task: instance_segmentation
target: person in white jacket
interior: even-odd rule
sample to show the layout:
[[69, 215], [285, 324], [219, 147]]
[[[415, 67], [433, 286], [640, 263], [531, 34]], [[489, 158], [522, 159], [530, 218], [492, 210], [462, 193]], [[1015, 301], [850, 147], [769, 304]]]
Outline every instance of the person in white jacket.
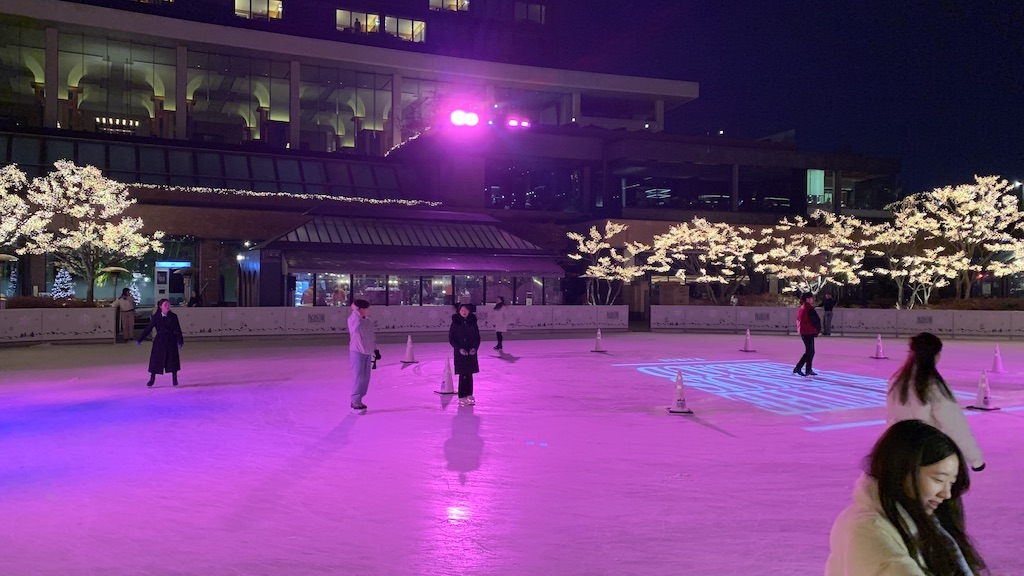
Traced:
[[985, 563], [967, 535], [962, 498], [969, 488], [969, 474], [961, 452], [954, 441], [941, 431], [919, 420], [905, 420], [892, 425], [877, 442], [867, 460], [867, 472], [856, 481], [852, 503], [838, 515], [830, 534], [830, 554], [826, 563], [825, 576], [976, 576], [985, 573]]
[[376, 347], [376, 337], [373, 322], [368, 316], [370, 303], [362, 299], [357, 299], [351, 305], [352, 312], [348, 319], [348, 327], [350, 338], [349, 347], [353, 381], [351, 396], [351, 408], [358, 412], [365, 412], [368, 408], [362, 401], [368, 390], [371, 369], [376, 358], [378, 360], [382, 357]]
[[890, 380], [886, 403], [887, 409], [887, 420], [890, 425], [899, 421], [911, 419], [921, 420], [941, 430], [952, 438], [964, 454], [969, 465], [976, 471], [981, 471], [985, 465], [982, 452], [955, 397], [936, 367], [942, 347], [942, 340], [931, 333], [923, 332], [910, 339], [908, 356], [903, 365]]
[[496, 334], [497, 343], [494, 347], [495, 350], [503, 351], [503, 333], [508, 330], [508, 320], [506, 315], [505, 298], [502, 296], [498, 296], [497, 301], [490, 315], [490, 320], [494, 327]]

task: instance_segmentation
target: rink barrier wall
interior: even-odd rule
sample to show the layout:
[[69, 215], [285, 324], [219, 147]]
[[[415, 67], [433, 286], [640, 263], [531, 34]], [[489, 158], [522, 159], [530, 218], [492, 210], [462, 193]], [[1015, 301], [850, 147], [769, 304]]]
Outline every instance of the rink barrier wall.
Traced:
[[[342, 307], [252, 307], [174, 308], [186, 338], [226, 338], [294, 335], [309, 336], [347, 333], [347, 319], [352, 310]], [[85, 309], [0, 309], [0, 344], [41, 342], [115, 340], [115, 316], [112, 308]], [[509, 332], [595, 330], [628, 331], [628, 306], [553, 306], [506, 306]], [[450, 326], [453, 309], [445, 306], [380, 307], [371, 308], [370, 316], [379, 334], [398, 333], [445, 333]], [[494, 325], [490, 321], [492, 306], [480, 306], [476, 312], [481, 331], [493, 331]]]
[[[907, 336], [926, 331], [942, 336], [963, 337], [1024, 338], [1024, 312], [1016, 311], [913, 310], [836, 308], [833, 315], [832, 332], [837, 335], [892, 335]], [[745, 331], [795, 334], [796, 308], [712, 306], [673, 306], [651, 305], [651, 331], [704, 332], [729, 332], [740, 333]], [[818, 308], [819, 315], [823, 317], [823, 310]]]

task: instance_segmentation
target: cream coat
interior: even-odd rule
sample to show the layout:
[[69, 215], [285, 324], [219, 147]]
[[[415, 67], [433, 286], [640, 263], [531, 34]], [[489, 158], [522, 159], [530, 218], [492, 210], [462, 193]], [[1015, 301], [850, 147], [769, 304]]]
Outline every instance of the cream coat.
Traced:
[[507, 304], [498, 310], [490, 310], [488, 319], [493, 326], [495, 332], [508, 332], [508, 321], [506, 311], [509, 309]]
[[[877, 482], [866, 474], [857, 479], [853, 493], [853, 503], [840, 513], [832, 528], [830, 536], [830, 554], [826, 565], [825, 576], [928, 576], [911, 555], [894, 525], [885, 517], [879, 500]], [[916, 528], [908, 516], [903, 517], [912, 533], [916, 533]]]
[[925, 403], [921, 403], [913, 391], [908, 394], [908, 404], [900, 404], [897, 393], [891, 389], [887, 397], [887, 421], [890, 426], [899, 421], [914, 419], [920, 420], [937, 428], [952, 438], [963, 453], [970, 466], [977, 468], [984, 463], [983, 455], [977, 442], [969, 427], [963, 412], [958, 403], [945, 397], [936, 386], [930, 386]]

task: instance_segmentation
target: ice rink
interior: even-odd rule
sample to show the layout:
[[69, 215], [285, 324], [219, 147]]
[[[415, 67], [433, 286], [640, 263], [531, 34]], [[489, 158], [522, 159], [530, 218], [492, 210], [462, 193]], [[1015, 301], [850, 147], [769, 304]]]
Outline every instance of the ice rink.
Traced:
[[[372, 377], [365, 416], [350, 413], [347, 339], [186, 342], [178, 389], [164, 376], [146, 389], [149, 344], [48, 345], [0, 349], [0, 572], [6, 576], [49, 575], [639, 575], [786, 576], [823, 574], [831, 522], [849, 500], [862, 459], [882, 430], [885, 381], [905, 356], [905, 339], [886, 339], [887, 360], [872, 360], [875, 338], [819, 337], [814, 379], [790, 373], [803, 348], [798, 337], [753, 335], [754, 353], [742, 353], [743, 335], [604, 334], [607, 354], [593, 353], [594, 338], [508, 336], [503, 357], [490, 349], [494, 335], [486, 332], [473, 407], [459, 408], [453, 397], [436, 395], [451, 348], [445, 342], [415, 342], [416, 364], [402, 366], [406, 340], [380, 345], [384, 358]], [[968, 419], [989, 462], [967, 497], [968, 528], [995, 575], [1024, 575], [1020, 544], [1024, 534], [1024, 343], [1001, 341], [1006, 373], [989, 375], [998, 412], [972, 413]], [[967, 404], [973, 403], [981, 370], [991, 368], [996, 341], [947, 341], [938, 367]], [[683, 373], [691, 416], [668, 415], [676, 371]]]

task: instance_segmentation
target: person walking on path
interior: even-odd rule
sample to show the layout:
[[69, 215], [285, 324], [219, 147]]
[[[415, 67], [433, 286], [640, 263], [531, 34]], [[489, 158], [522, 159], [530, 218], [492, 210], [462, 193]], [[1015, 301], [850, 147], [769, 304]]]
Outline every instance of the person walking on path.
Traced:
[[161, 299], [157, 305], [157, 310], [151, 317], [148, 325], [136, 341], [139, 346], [154, 329], [156, 334], [153, 340], [149, 363], [150, 377], [146, 385], [151, 388], [154, 384], [156, 375], [168, 372], [172, 375], [172, 386], [178, 386], [177, 373], [180, 369], [180, 360], [179, 351], [184, 345], [183, 335], [178, 318], [171, 310], [171, 305], [169, 299]]
[[458, 312], [452, 315], [452, 322], [449, 332], [449, 341], [454, 351], [454, 370], [458, 377], [458, 393], [460, 406], [474, 405], [476, 401], [473, 392], [473, 375], [479, 372], [479, 366], [477, 353], [481, 340], [473, 304], [464, 303], [458, 306]]
[[118, 315], [120, 324], [120, 336], [123, 341], [128, 342], [134, 339], [134, 329], [136, 302], [130, 291], [127, 287], [122, 290], [121, 296], [116, 300], [114, 305]]
[[967, 533], [962, 497], [969, 489], [970, 479], [963, 455], [953, 440], [941, 431], [919, 420], [905, 420], [891, 426], [876, 443], [867, 459], [865, 473], [856, 481], [852, 502], [836, 519], [829, 535], [830, 550], [825, 569], [825, 576], [889, 575], [894, 576], [976, 576], [987, 573], [985, 563]]
[[370, 371], [375, 358], [380, 360], [380, 355], [376, 347], [375, 329], [372, 321], [369, 317], [370, 302], [363, 299], [357, 299], [351, 305], [352, 312], [348, 319], [348, 328], [350, 336], [349, 350], [353, 381], [350, 403], [352, 410], [365, 412], [368, 408], [363, 402], [363, 397], [367, 394], [370, 377]]
[[923, 421], [941, 430], [952, 438], [963, 453], [968, 463], [976, 471], [981, 471], [985, 466], [983, 454], [954, 395], [937, 369], [937, 363], [942, 347], [942, 340], [933, 334], [925, 332], [910, 338], [908, 356], [901, 368], [890, 379], [886, 403], [888, 424], [904, 420], [915, 419]]
[[832, 331], [833, 312], [836, 302], [833, 298], [831, 293], [827, 293], [824, 295], [823, 306], [824, 313], [823, 316], [823, 327], [822, 334], [825, 336], [830, 336]]
[[497, 343], [494, 349], [499, 351], [503, 351], [503, 335], [508, 329], [507, 309], [505, 305], [505, 298], [502, 296], [497, 296], [497, 302], [493, 308], [491, 315], [491, 319], [496, 335]]
[[[812, 367], [813, 360], [815, 353], [815, 339], [821, 328], [821, 323], [813, 304], [813, 294], [805, 291], [800, 298], [801, 305], [797, 313], [797, 330], [803, 342], [805, 350], [792, 373], [802, 376], [817, 376]], [[802, 370], [806, 365], [806, 371]]]

